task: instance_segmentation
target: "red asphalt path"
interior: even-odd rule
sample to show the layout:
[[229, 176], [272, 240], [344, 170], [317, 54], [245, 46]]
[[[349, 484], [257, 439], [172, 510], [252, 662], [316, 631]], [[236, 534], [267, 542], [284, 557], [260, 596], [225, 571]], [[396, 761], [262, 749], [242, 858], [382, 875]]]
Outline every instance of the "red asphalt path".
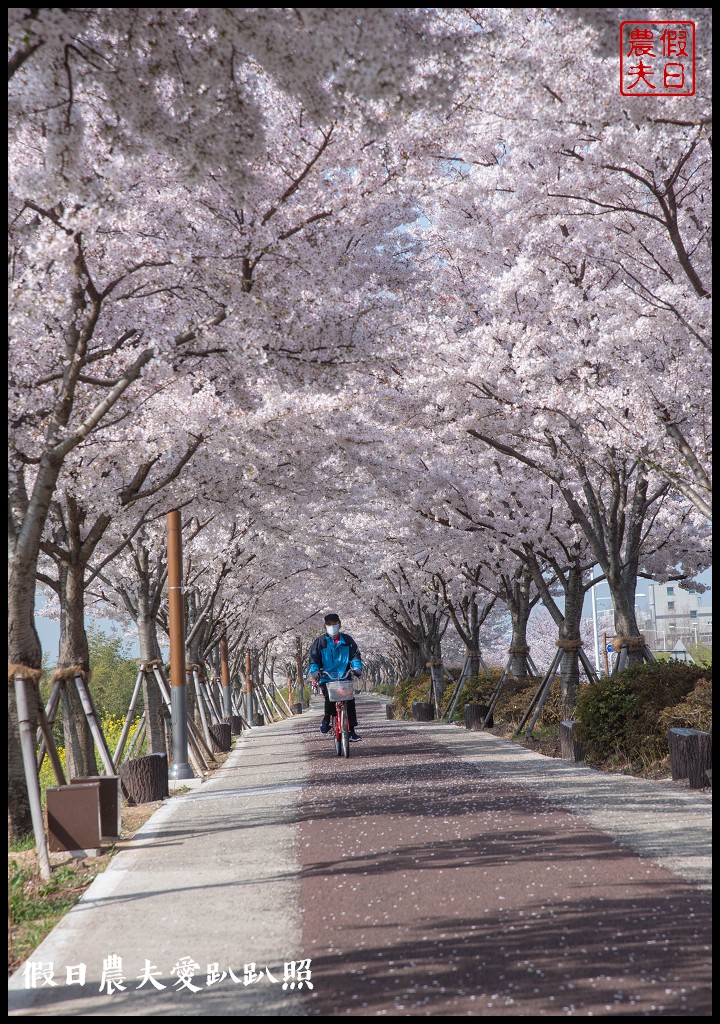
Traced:
[[320, 734], [316, 717], [307, 721], [304, 738], [311, 768], [300, 806], [299, 845], [304, 956], [311, 958], [314, 989], [307, 999], [309, 1015], [408, 1016], [440, 1015], [507, 1016], [711, 1016], [710, 895], [642, 858], [563, 809], [514, 783], [483, 775], [481, 765], [468, 764], [422, 733], [422, 725], [409, 726], [381, 718], [383, 705], [364, 701], [359, 707], [361, 742], [352, 744], [351, 759], [336, 758], [330, 739]]

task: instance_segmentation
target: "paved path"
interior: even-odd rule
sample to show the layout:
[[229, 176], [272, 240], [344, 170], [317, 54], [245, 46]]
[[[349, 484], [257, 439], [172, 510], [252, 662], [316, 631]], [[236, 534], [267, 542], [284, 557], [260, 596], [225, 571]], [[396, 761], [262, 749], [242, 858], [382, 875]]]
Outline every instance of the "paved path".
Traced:
[[[52, 966], [57, 985], [28, 988], [22, 970], [10, 980], [10, 1015], [237, 1015], [710, 1016], [710, 799], [675, 787], [609, 775], [543, 757], [496, 738], [441, 725], [385, 721], [381, 704], [363, 699], [360, 714], [363, 736], [349, 761], [335, 758], [329, 740], [318, 733], [319, 709], [283, 723], [251, 731], [213, 780], [163, 806], [33, 955], [32, 962]], [[101, 991], [103, 960], [112, 954], [122, 958], [125, 990]], [[283, 986], [285, 969], [310, 959], [312, 989]], [[66, 967], [86, 963], [86, 984], [66, 984]], [[161, 991], [148, 982], [138, 989], [146, 964], [156, 969]], [[185, 956], [198, 965], [193, 975], [177, 966]]]

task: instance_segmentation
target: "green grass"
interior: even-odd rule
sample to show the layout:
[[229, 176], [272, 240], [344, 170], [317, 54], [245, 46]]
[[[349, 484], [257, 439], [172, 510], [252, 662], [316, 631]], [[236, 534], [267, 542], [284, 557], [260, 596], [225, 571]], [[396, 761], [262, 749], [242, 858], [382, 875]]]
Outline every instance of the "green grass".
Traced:
[[68, 910], [72, 908], [95, 876], [101, 869], [100, 865], [91, 867], [63, 865], [53, 869], [51, 877], [48, 881], [41, 880], [35, 868], [10, 858], [8, 865], [9, 971], [15, 970], [37, 947]]
[[8, 852], [11, 853], [27, 851], [35, 848], [35, 841], [34, 834], [31, 832], [17, 840], [8, 844]]

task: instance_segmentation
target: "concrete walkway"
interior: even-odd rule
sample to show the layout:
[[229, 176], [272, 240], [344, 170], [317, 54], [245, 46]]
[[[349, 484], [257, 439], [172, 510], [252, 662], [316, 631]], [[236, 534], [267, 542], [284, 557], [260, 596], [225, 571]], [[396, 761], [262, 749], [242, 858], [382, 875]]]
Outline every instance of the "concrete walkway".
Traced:
[[[246, 735], [214, 778], [169, 801], [151, 818], [9, 982], [10, 1015], [449, 1015], [709, 1015], [710, 797], [666, 784], [635, 780], [549, 759], [505, 741], [443, 725], [385, 721], [380, 703], [360, 698], [362, 738], [349, 762], [334, 758], [329, 741], [318, 733], [319, 709]], [[564, 970], [542, 970], [527, 990], [528, 950], [511, 936], [523, 919], [542, 926], [531, 933]], [[612, 935], [623, 934], [618, 964], [595, 962]], [[582, 904], [572, 922], [574, 947], [557, 952], [568, 934], [568, 907]], [[536, 897], [552, 876], [556, 901]], [[592, 893], [577, 888], [591, 876]], [[577, 915], [590, 931], [583, 937]]]

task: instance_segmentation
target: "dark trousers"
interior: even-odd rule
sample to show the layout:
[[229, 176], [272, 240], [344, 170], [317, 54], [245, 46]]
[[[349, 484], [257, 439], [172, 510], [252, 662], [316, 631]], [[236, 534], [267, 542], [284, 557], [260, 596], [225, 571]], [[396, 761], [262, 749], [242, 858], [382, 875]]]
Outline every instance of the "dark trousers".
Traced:
[[[354, 730], [357, 724], [356, 702], [354, 698], [345, 701], [348, 713], [348, 722], [351, 730]], [[329, 721], [334, 711], [334, 702], [329, 701], [327, 695], [327, 688], [325, 684], [320, 684], [325, 698], [325, 708], [324, 710], [325, 718]]]

